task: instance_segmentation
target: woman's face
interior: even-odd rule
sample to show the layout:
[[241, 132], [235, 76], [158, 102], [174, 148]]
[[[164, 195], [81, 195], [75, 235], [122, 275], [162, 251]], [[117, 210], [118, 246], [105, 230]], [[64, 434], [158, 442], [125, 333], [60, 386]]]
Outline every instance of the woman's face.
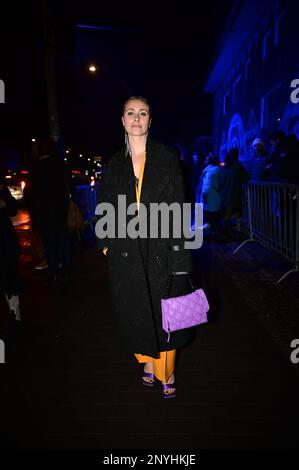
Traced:
[[149, 106], [142, 101], [138, 100], [129, 100], [126, 104], [122, 120], [124, 127], [128, 134], [135, 136], [141, 136], [146, 134], [150, 125], [151, 120], [149, 110]]

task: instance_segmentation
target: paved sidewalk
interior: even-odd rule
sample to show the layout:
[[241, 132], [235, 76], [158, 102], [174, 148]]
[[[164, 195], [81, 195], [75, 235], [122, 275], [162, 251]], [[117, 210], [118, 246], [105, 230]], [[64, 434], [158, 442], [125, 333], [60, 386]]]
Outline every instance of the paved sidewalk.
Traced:
[[[251, 300], [258, 293], [246, 290], [252, 288], [252, 277], [243, 261], [231, 259], [232, 245], [206, 244], [196, 255], [197, 274], [208, 294], [211, 305], [210, 324], [197, 328], [197, 340], [179, 352], [177, 366], [178, 398], [163, 401], [159, 385], [153, 390], [144, 388], [140, 382], [142, 368], [136, 362], [133, 356], [119, 352], [117, 348], [110, 302], [105, 258], [99, 254], [94, 246], [76, 255], [71, 285], [51, 290], [45, 283], [46, 273], [34, 271], [30, 254], [30, 247], [24, 243], [22, 264], [27, 287], [22, 298], [24, 319], [21, 326], [7, 323], [5, 314], [0, 315], [0, 336], [5, 337], [8, 363], [1, 367], [3, 418], [3, 447], [18, 448], [176, 448], [283, 448], [298, 447], [299, 437], [298, 423], [299, 413], [298, 393], [299, 389], [298, 366], [293, 364], [257, 314], [256, 302]], [[297, 308], [296, 297], [287, 295], [283, 309]], [[26, 240], [26, 232], [20, 236]]]
[[[213, 244], [213, 250], [214, 258], [219, 265], [219, 269], [223, 271], [242, 294], [246, 303], [252, 310], [264, 327], [286, 356], [290, 357], [290, 344], [292, 340], [299, 337], [299, 272], [289, 274], [281, 283], [277, 284], [278, 280], [293, 267], [289, 262], [258, 242], [246, 243], [237, 253], [233, 253], [240, 243], [235, 242], [224, 244]], [[295, 369], [299, 374], [299, 366]]]

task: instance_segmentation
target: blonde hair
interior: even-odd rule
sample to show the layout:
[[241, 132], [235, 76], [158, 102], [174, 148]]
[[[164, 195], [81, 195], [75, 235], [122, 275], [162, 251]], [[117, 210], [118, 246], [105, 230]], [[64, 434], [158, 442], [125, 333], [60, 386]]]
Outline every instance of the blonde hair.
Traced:
[[149, 110], [149, 114], [151, 117], [151, 107], [149, 102], [145, 97], [141, 96], [132, 96], [128, 98], [123, 105], [122, 110], [122, 116], [124, 115], [125, 109], [128, 102], [134, 100], [138, 100], [142, 102], [148, 106]]

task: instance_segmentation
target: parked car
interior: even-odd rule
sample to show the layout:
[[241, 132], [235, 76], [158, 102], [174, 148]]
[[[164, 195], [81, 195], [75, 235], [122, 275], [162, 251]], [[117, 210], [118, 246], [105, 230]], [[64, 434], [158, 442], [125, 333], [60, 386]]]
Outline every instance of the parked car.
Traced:
[[29, 181], [29, 172], [26, 170], [22, 170], [17, 172], [9, 171], [8, 171], [5, 177], [6, 181], [6, 183], [12, 195], [16, 200], [21, 201], [23, 200], [24, 196], [24, 190], [27, 185], [28, 185]]

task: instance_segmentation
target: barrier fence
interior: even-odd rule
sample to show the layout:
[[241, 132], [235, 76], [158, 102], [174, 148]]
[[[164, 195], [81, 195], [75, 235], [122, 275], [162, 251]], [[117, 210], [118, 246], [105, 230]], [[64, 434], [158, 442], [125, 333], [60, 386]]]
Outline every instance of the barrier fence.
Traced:
[[97, 182], [94, 186], [88, 185], [82, 185], [76, 186], [73, 197], [74, 201], [79, 208], [83, 217], [85, 224], [89, 224], [92, 226], [96, 219], [95, 210], [97, 205], [99, 188], [99, 184]]
[[274, 250], [292, 263], [294, 267], [282, 276], [277, 282], [278, 284], [288, 275], [299, 270], [299, 186], [282, 183], [267, 183], [260, 182], [256, 183], [249, 183], [243, 187], [243, 206], [242, 223], [249, 232], [250, 238], [244, 241], [234, 252], [235, 253], [245, 244], [249, 242], [258, 241]]

